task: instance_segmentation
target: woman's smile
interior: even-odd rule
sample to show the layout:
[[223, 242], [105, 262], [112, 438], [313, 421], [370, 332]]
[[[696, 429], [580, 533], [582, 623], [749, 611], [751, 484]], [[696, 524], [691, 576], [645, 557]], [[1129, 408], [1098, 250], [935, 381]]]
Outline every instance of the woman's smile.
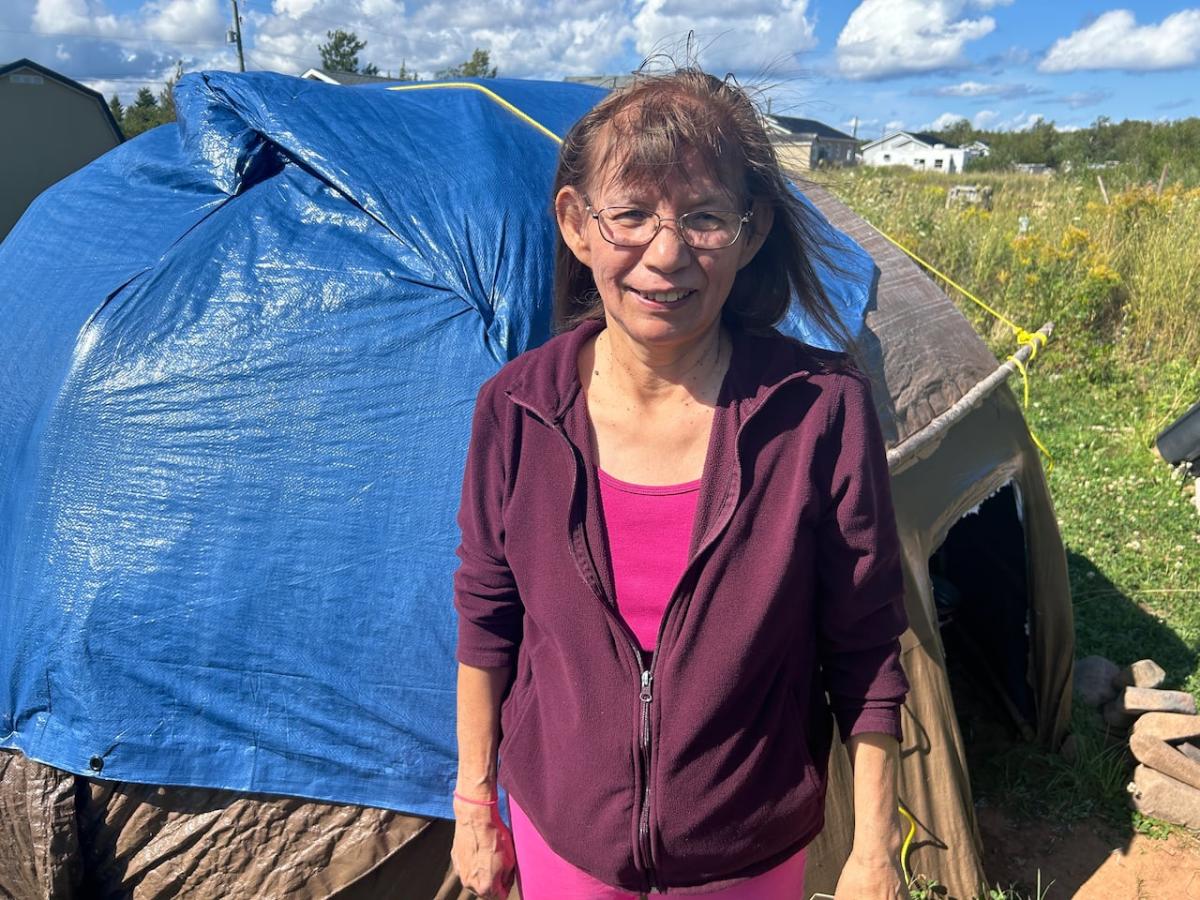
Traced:
[[695, 296], [697, 291], [693, 289], [660, 290], [653, 291], [628, 288], [635, 294], [644, 301], [655, 306], [666, 307], [678, 306]]

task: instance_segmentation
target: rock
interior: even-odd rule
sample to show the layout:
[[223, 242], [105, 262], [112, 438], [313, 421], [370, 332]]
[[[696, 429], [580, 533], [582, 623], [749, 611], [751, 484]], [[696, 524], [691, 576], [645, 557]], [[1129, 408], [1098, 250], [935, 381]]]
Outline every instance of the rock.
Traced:
[[1118, 691], [1127, 686], [1133, 686], [1141, 688], [1160, 688], [1166, 677], [1165, 670], [1151, 659], [1144, 659], [1133, 663], [1123, 669], [1119, 670], [1114, 681], [1114, 686]]
[[1134, 727], [1134, 733], [1147, 734], [1168, 742], [1190, 739], [1200, 739], [1200, 716], [1171, 713], [1149, 713], [1138, 718]]
[[1084, 704], [1096, 708], [1115, 698], [1124, 685], [1119, 683], [1122, 677], [1122, 670], [1113, 662], [1101, 656], [1089, 656], [1075, 662], [1073, 684], [1074, 693]]
[[1102, 707], [1102, 712], [1105, 723], [1111, 728], [1119, 731], [1126, 730], [1135, 723], [1137, 717], [1126, 713], [1121, 707], [1119, 699], [1107, 703]]
[[1134, 808], [1144, 814], [1193, 829], [1200, 829], [1200, 790], [1178, 781], [1145, 765], [1140, 765], [1135, 768], [1134, 779], [1127, 787]]
[[1130, 748], [1135, 758], [1141, 763], [1178, 781], [1200, 790], [1200, 762], [1191, 759], [1162, 740], [1142, 733], [1131, 736]]
[[1177, 749], [1186, 757], [1200, 763], [1200, 747], [1188, 742], [1178, 744]]
[[1186, 692], [1134, 687], [1126, 687], [1114, 703], [1121, 712], [1134, 716], [1152, 712], [1195, 714], [1197, 710], [1195, 699], [1191, 694]]

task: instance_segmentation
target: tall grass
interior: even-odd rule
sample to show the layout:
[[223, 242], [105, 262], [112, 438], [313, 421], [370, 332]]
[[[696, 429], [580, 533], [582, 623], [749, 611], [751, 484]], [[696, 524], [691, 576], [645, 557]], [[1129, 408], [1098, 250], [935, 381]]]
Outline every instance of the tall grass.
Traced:
[[[968, 174], [953, 180], [941, 175], [862, 167], [818, 175], [819, 179], [869, 221], [1031, 330], [1053, 320], [1060, 360], [1144, 364], [1200, 357], [1200, 189], [1169, 185], [1159, 194], [1154, 186], [1140, 185], [1110, 191], [1107, 204], [1096, 182], [1006, 174]], [[992, 210], [970, 205], [947, 208], [948, 188], [956, 182], [991, 186]], [[973, 306], [962, 304], [978, 330], [998, 348], [1011, 345], [1011, 333]]]
[[[1076, 630], [1076, 656], [1102, 654], [1122, 665], [1149, 656], [1167, 670], [1167, 687], [1188, 690], [1200, 699], [1200, 524], [1181, 477], [1150, 453], [1156, 433], [1200, 397], [1200, 188], [1122, 184], [1111, 178], [1107, 204], [1094, 181], [973, 173], [955, 178], [895, 170], [861, 169], [820, 174], [820, 180], [863, 216], [1028, 329], [1054, 320], [1055, 338], [1034, 365], [1028, 421], [1048, 447], [1057, 463], [1048, 478], [1067, 555]], [[1077, 758], [1070, 764], [1021, 745], [972, 764], [973, 789], [1019, 815], [1065, 821], [1099, 817], [1157, 837], [1172, 831], [1168, 825], [1129, 812], [1123, 785], [1131, 766], [1127, 756], [1110, 751], [1076, 715]], [[947, 287], [948, 293], [1001, 357], [1013, 351], [1011, 331]], [[956, 182], [989, 185], [993, 190], [993, 209], [946, 206], [947, 189]]]

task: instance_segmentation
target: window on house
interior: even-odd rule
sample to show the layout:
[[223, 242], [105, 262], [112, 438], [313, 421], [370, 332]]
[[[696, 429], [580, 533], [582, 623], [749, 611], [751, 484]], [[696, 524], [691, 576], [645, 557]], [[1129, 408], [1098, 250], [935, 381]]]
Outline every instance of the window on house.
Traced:
[[924, 167], [926, 162], [924, 158], [918, 158], [914, 160], [914, 164], [919, 167]]
[[891, 158], [890, 154], [889, 154], [884, 153], [882, 158], [884, 162], [890, 162]]
[[934, 167], [939, 169], [943, 167], [944, 160], [940, 158], [934, 161]]

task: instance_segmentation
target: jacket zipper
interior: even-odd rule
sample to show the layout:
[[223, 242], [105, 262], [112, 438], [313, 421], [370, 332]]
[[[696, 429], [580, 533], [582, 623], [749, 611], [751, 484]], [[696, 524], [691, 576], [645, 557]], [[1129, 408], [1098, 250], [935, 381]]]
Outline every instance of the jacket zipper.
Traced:
[[639, 817], [639, 837], [650, 889], [654, 888], [656, 880], [651, 854], [650, 839], [650, 787], [651, 749], [650, 711], [652, 699], [653, 661], [650, 668], [641, 671], [641, 690], [639, 696], [641, 707], [641, 752], [644, 786]]
[[[624, 635], [632, 653], [639, 679], [640, 728], [639, 753], [644, 785], [638, 813], [638, 840], [646, 877], [646, 892], [658, 889], [650, 850], [650, 823], [649, 819], [651, 734], [650, 727], [650, 706], [652, 699], [653, 663], [649, 669], [642, 664], [641, 648], [634, 633], [596, 583], [583, 569], [572, 544], [572, 555], [583, 579], [610, 618]], [[527, 404], [509, 395], [510, 400], [534, 416], [537, 420], [560, 436], [571, 454], [573, 464], [572, 503], [578, 491], [580, 467], [576, 448], [560, 424], [553, 423]]]
[[[731, 521], [736, 501], [729, 504], [727, 495], [726, 506], [718, 526], [714, 528], [690, 558], [665, 607], [656, 638], [656, 649], [649, 667], [643, 666], [640, 645], [631, 628], [617, 612], [614, 604], [606, 598], [593, 579], [583, 572], [577, 553], [572, 553], [581, 575], [610, 617], [625, 635], [633, 654], [639, 674], [640, 732], [640, 755], [644, 787], [640, 803], [638, 836], [647, 882], [647, 892], [657, 890], [656, 876], [651, 855], [650, 814], [651, 723], [650, 719], [654, 673], [659, 658], [663, 635], [671, 613], [677, 602], [679, 590], [696, 563], [716, 541]], [[797, 372], [774, 385], [738, 427], [734, 437], [735, 472], [734, 497], [740, 495], [742, 475], [740, 445], [742, 435], [748, 423], [782, 387], [809, 373]], [[579, 468], [578, 451], [560, 423], [553, 424], [534, 408], [510, 395], [509, 399], [561, 436], [571, 454], [573, 464], [572, 503], [579, 489]]]

